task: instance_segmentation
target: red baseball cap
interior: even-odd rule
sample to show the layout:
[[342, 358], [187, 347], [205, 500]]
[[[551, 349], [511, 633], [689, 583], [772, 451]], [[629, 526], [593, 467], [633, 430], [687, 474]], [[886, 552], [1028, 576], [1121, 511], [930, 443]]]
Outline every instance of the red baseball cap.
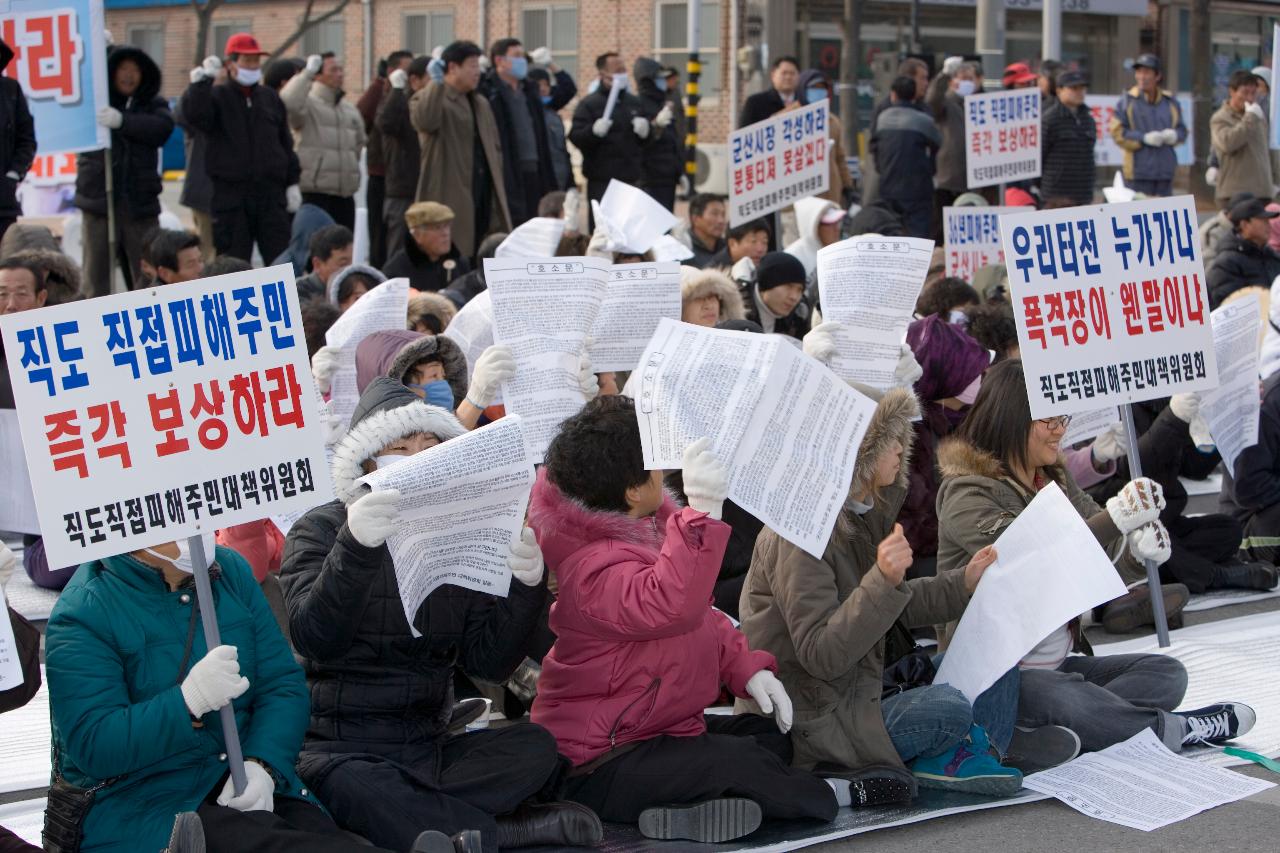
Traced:
[[239, 55], [260, 55], [268, 53], [260, 48], [260, 46], [254, 36], [248, 33], [237, 33], [230, 36], [227, 41], [224, 56]]
[[1026, 63], [1014, 63], [1007, 66], [1003, 73], [1002, 82], [1005, 87], [1021, 85], [1038, 79], [1038, 75], [1032, 72]]

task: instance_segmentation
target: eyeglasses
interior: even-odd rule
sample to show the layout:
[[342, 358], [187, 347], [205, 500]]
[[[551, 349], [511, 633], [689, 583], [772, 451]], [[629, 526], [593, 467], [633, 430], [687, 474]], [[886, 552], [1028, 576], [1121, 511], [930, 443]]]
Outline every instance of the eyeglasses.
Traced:
[[1051, 430], [1066, 430], [1072, 418], [1071, 414], [1047, 418], [1037, 419], [1038, 422], [1043, 424]]

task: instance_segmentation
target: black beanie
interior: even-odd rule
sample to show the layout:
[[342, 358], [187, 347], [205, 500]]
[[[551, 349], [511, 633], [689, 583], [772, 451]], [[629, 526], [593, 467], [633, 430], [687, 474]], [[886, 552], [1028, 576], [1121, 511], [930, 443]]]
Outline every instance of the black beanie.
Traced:
[[795, 256], [783, 251], [775, 251], [765, 255], [757, 266], [756, 275], [757, 288], [762, 292], [774, 287], [786, 284], [799, 284], [803, 286], [806, 282], [807, 276], [804, 266]]

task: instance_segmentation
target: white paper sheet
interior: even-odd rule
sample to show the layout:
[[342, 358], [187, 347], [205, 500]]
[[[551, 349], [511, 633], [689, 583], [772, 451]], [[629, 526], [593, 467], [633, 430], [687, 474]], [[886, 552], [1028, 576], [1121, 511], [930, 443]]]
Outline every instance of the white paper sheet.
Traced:
[[3, 588], [0, 586], [0, 692], [23, 685], [24, 679], [14, 633]]
[[1217, 389], [1201, 393], [1200, 411], [1221, 454], [1227, 471], [1233, 471], [1236, 459], [1243, 450], [1258, 442], [1260, 403], [1258, 375], [1259, 354], [1258, 347], [1261, 318], [1257, 295], [1251, 295], [1218, 308], [1211, 315], [1220, 385]]
[[679, 224], [679, 219], [643, 190], [613, 178], [609, 183], [604, 194], [598, 203], [593, 203], [593, 211], [598, 227], [603, 227], [608, 237], [607, 250], [645, 253], [657, 242], [658, 238]]
[[668, 234], [662, 234], [651, 248], [655, 261], [673, 261], [680, 262], [694, 257], [693, 251], [677, 238]]
[[1149, 728], [1127, 740], [1099, 752], [1086, 754], [1067, 764], [1027, 776], [1024, 780], [1024, 787], [1055, 797], [1086, 816], [1148, 832], [1188, 818], [1205, 810], [1249, 797], [1275, 786], [1272, 782], [1196, 762], [1173, 754]]
[[407, 328], [408, 278], [396, 278], [379, 284], [354, 303], [326, 332], [326, 345], [340, 348], [339, 367], [331, 379], [330, 398], [333, 413], [348, 421], [355, 411], [359, 397], [356, 381], [355, 352], [360, 342], [373, 332]]
[[935, 678], [935, 683], [952, 685], [964, 693], [971, 702], [1026, 656], [1036, 645], [1073, 618], [1099, 604], [1126, 594], [1126, 589], [1110, 560], [1057, 484], [1046, 486], [996, 540], [997, 560], [986, 571], [962, 617]]
[[602, 117], [610, 120], [620, 94], [627, 88], [627, 75], [624, 73], [612, 74], [610, 89], [607, 96], [606, 106]]
[[0, 409], [0, 470], [4, 475], [3, 495], [0, 495], [0, 530], [37, 535], [40, 531], [16, 410], [12, 409]]
[[823, 366], [773, 336], [709, 329], [663, 318], [639, 365], [636, 403], [646, 469], [681, 468], [683, 450], [696, 439], [708, 436], [716, 453], [730, 468], [729, 498], [787, 539], [817, 557], [823, 553], [849, 490], [857, 450], [876, 405]]
[[517, 364], [515, 378], [501, 387], [507, 411], [524, 417], [524, 434], [534, 460], [540, 463], [562, 420], [579, 411], [586, 401], [578, 379], [580, 360], [608, 286], [610, 264], [600, 258], [510, 259], [485, 259], [486, 282], [492, 299], [494, 342], [510, 346]]
[[1121, 416], [1118, 408], [1113, 406], [1072, 415], [1069, 425], [1060, 443], [1064, 447], [1071, 447], [1079, 443], [1092, 440], [1104, 432], [1113, 425], [1121, 421]]
[[485, 349], [493, 343], [493, 321], [491, 297], [487, 289], [478, 294], [464, 305], [453, 317], [443, 334], [458, 344], [467, 357], [469, 375], [474, 370], [476, 362]]
[[591, 332], [587, 354], [595, 372], [634, 371], [661, 318], [666, 317], [679, 321], [682, 309], [679, 263], [618, 264], [610, 268], [609, 283]]
[[565, 219], [546, 217], [533, 217], [515, 228], [495, 250], [495, 258], [513, 258], [524, 257], [541, 258], [554, 256], [567, 225]]
[[831, 364], [832, 370], [844, 379], [883, 389], [893, 386], [893, 374], [932, 256], [934, 241], [916, 238], [859, 236], [819, 249], [817, 257], [817, 273], [821, 288], [822, 313], [824, 320], [839, 322], [845, 327], [836, 337], [837, 350]]
[[401, 493], [400, 509], [405, 522], [404, 531], [387, 540], [405, 613], [415, 636], [414, 616], [430, 593], [444, 583], [505, 597], [512, 578], [506, 563], [510, 547], [519, 538], [534, 477], [533, 461], [528, 455], [520, 416], [510, 416], [422, 452], [386, 468], [377, 470], [357, 481], [379, 491], [397, 488]]

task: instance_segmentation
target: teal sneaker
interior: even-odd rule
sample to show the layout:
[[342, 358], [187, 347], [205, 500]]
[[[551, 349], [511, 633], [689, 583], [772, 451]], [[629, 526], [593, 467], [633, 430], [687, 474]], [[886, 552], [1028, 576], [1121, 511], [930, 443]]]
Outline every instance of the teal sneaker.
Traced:
[[1023, 777], [1020, 771], [1000, 764], [983, 729], [975, 724], [966, 738], [953, 749], [937, 756], [917, 758], [909, 767], [921, 787], [939, 790], [995, 796], [1012, 796], [1021, 790]]

